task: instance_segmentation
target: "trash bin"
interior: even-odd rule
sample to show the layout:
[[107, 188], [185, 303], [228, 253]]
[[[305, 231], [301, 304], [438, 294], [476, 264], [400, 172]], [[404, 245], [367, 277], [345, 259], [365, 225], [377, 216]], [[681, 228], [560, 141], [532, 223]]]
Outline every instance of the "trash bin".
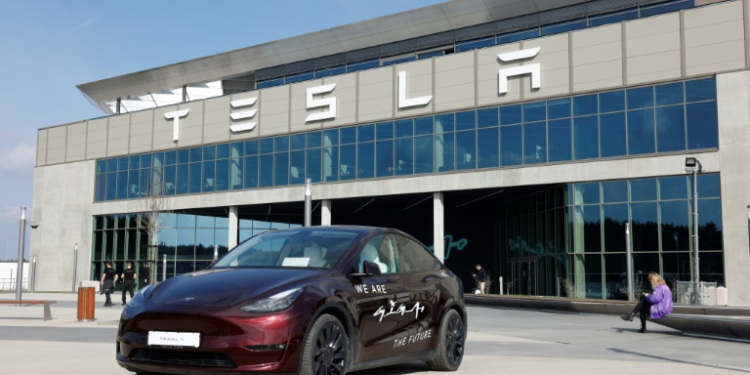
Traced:
[[78, 294], [77, 315], [78, 321], [93, 321], [95, 313], [95, 287], [78, 287]]

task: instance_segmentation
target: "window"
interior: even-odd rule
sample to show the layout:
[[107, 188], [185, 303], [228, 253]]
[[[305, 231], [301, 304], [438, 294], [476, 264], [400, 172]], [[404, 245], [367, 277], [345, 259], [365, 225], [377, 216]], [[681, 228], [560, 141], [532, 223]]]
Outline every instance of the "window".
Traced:
[[364, 261], [369, 261], [374, 263], [379, 266], [382, 274], [393, 274], [401, 272], [401, 265], [398, 253], [398, 247], [395, 235], [391, 234], [385, 235], [381, 234], [376, 236], [370, 240], [363, 248], [358, 259], [357, 267], [361, 272], [365, 272], [363, 267]]
[[438, 263], [436, 258], [425, 248], [414, 240], [402, 235], [396, 235], [399, 248], [403, 256], [403, 268], [404, 272], [415, 272], [435, 270]]
[[462, 52], [482, 48], [495, 45], [495, 37], [486, 38], [476, 39], [468, 41], [458, 42], [456, 44], [456, 52]]

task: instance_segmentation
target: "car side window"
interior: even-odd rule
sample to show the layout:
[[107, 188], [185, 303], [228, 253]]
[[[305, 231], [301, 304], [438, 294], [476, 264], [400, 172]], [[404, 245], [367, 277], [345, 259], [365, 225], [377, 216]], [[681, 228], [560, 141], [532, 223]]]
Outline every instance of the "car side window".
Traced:
[[392, 274], [401, 272], [401, 267], [400, 260], [398, 256], [398, 246], [394, 235], [378, 235], [371, 239], [363, 248], [360, 254], [358, 268], [360, 272], [364, 272], [363, 265], [364, 260], [373, 262], [379, 266], [382, 274]]
[[425, 248], [420, 244], [413, 240], [403, 235], [398, 235], [398, 245], [400, 250], [403, 255], [403, 268], [405, 272], [415, 272], [433, 270], [437, 267], [437, 259]]

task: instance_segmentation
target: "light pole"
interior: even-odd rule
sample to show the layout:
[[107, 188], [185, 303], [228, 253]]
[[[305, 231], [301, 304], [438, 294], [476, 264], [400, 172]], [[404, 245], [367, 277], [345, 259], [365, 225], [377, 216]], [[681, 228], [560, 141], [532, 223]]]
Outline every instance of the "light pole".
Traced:
[[311, 225], [312, 198], [311, 187], [312, 182], [310, 178], [305, 179], [305, 190], [304, 213], [304, 227], [310, 227]]
[[689, 157], [685, 161], [686, 172], [693, 174], [693, 225], [694, 257], [694, 279], [696, 286], [700, 282], [699, 261], [699, 237], [698, 230], [699, 232], [698, 211], [698, 198], [697, 175], [703, 172], [702, 165], [697, 158]]
[[26, 214], [26, 207], [21, 207], [21, 215], [19, 233], [19, 245], [17, 267], [16, 276], [17, 280], [16, 293], [16, 300], [20, 301], [22, 297], [23, 277], [23, 265], [25, 246], [25, 236]]

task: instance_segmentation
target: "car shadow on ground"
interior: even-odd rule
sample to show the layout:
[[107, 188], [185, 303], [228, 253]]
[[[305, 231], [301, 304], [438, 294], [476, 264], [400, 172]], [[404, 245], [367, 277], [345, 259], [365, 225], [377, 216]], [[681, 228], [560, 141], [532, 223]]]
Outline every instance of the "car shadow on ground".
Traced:
[[420, 362], [415, 362], [404, 364], [373, 369], [354, 372], [357, 374], [362, 375], [401, 375], [412, 374], [425, 373], [429, 371], [429, 370], [425, 364]]

